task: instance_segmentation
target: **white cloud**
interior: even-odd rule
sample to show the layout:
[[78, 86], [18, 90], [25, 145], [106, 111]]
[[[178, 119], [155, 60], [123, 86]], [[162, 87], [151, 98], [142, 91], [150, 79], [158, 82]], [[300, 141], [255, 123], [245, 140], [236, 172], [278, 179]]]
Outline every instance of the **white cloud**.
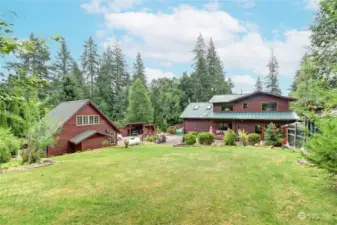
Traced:
[[321, 0], [305, 0], [305, 4], [306, 4], [305, 8], [308, 9], [318, 10], [319, 8], [319, 4]]
[[145, 68], [145, 72], [147, 77], [148, 82], [150, 83], [153, 79], [166, 78], [172, 78], [176, 76], [171, 72], [164, 72], [158, 69]]
[[255, 1], [253, 0], [233, 0], [234, 3], [243, 8], [251, 8], [255, 6]]
[[[113, 13], [105, 13], [105, 24], [108, 29], [117, 29], [125, 31], [126, 34], [121, 41], [122, 47], [127, 55], [134, 58], [137, 52], [141, 52], [143, 57], [153, 60], [160, 65], [170, 65], [176, 63], [185, 63], [192, 64], [192, 50], [194, 47], [196, 39], [201, 32], [206, 42], [212, 37], [215, 43], [219, 55], [223, 61], [226, 69], [243, 69], [259, 75], [267, 75], [267, 65], [272, 50], [273, 48], [280, 65], [280, 76], [290, 76], [294, 75], [301, 58], [309, 45], [309, 31], [290, 30], [278, 33], [277, 39], [267, 40], [262, 38], [257, 25], [248, 21], [240, 21], [224, 11], [210, 11], [199, 9], [184, 5], [173, 9], [172, 13], [135, 12]], [[113, 37], [108, 37], [103, 44], [105, 46], [112, 42]]]
[[210, 0], [206, 5], [205, 3], [205, 8], [211, 11], [215, 11], [219, 10], [220, 6], [220, 1], [218, 0]]
[[103, 30], [97, 30], [96, 32], [96, 36], [99, 38], [101, 38], [105, 37], [105, 31]]
[[239, 93], [241, 93], [241, 90], [244, 94], [245, 93], [254, 91], [254, 87], [256, 82], [257, 81], [250, 76], [248, 75], [231, 75], [230, 77], [235, 86], [234, 88], [234, 92]]
[[90, 13], [102, 13], [115, 12], [119, 12], [125, 9], [129, 9], [136, 5], [140, 4], [143, 0], [111, 0], [113, 1], [105, 0], [92, 0], [89, 2], [81, 4], [81, 7]]

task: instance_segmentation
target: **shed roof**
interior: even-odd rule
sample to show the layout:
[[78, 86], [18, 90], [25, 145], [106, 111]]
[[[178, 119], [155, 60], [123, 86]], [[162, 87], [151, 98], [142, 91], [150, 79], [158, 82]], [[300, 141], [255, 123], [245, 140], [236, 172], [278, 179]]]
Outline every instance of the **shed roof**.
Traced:
[[69, 142], [76, 144], [77, 144], [94, 135], [97, 134], [108, 136], [110, 136], [110, 135], [94, 130], [88, 130], [86, 131], [85, 131], [77, 135], [69, 140]]
[[226, 119], [249, 120], [272, 120], [276, 121], [281, 120], [285, 120], [294, 121], [299, 119], [296, 113], [292, 111], [284, 112], [213, 112], [212, 105], [211, 103], [207, 103], [203, 102], [204, 103], [190, 103], [183, 112], [180, 116], [180, 118], [199, 119]]

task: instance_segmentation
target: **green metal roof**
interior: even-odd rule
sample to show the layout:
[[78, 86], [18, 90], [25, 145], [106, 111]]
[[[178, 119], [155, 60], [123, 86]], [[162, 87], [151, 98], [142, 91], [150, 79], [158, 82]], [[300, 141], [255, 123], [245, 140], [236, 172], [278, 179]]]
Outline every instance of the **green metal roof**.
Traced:
[[[183, 112], [180, 116], [180, 118], [201, 119], [225, 119], [248, 120], [271, 120], [275, 121], [280, 120], [285, 120], [294, 121], [299, 119], [298, 115], [294, 111], [282, 112], [213, 112], [213, 108], [211, 103], [190, 103]], [[207, 106], [211, 108], [209, 110]]]
[[75, 144], [77, 144], [81, 142], [95, 134], [98, 134], [96, 133], [103, 135], [108, 136], [110, 135], [94, 130], [88, 130], [86, 131], [85, 131], [70, 139], [69, 142], [71, 142]]

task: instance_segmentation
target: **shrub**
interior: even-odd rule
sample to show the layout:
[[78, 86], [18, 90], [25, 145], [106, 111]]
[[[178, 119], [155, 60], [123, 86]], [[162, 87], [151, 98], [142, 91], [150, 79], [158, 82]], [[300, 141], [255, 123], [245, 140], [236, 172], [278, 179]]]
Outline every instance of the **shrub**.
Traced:
[[315, 120], [315, 124], [319, 127], [319, 132], [315, 133], [310, 136], [306, 145], [306, 151], [303, 152], [303, 156], [311, 162], [315, 164], [319, 167], [325, 169], [330, 172], [337, 174], [337, 156], [336, 158], [337, 150], [337, 118], [332, 119], [328, 118], [320, 118]]
[[110, 145], [109, 144], [108, 140], [104, 140], [102, 143], [102, 146], [106, 147]]
[[154, 142], [159, 138], [155, 135], [150, 135], [152, 136], [148, 136], [146, 139], [146, 141], [150, 142]]
[[276, 146], [280, 146], [282, 142], [282, 134], [279, 129], [278, 129], [274, 123], [270, 123], [267, 127], [266, 131], [265, 132], [265, 141], [266, 145]]
[[169, 127], [167, 130], [168, 133], [173, 134], [174, 134], [174, 128], [173, 127]]
[[9, 152], [12, 156], [17, 155], [18, 151], [19, 150], [21, 145], [21, 141], [11, 133], [10, 129], [2, 128], [0, 128], [0, 142], [4, 144], [8, 150]]
[[229, 129], [226, 133], [223, 139], [223, 141], [225, 145], [229, 145], [233, 146], [236, 145], [236, 140], [237, 136], [233, 130]]
[[246, 132], [244, 131], [246, 130], [241, 130], [241, 132], [239, 134], [239, 138], [242, 144], [242, 145], [246, 146], [248, 141], [248, 136]]
[[127, 148], [129, 147], [129, 140], [125, 139], [124, 142], [124, 147]]
[[198, 134], [198, 132], [194, 131], [190, 131], [189, 133], [194, 135], [197, 136]]
[[188, 134], [184, 135], [184, 144], [188, 145], [192, 145], [196, 143], [196, 137], [197, 137], [194, 132], [189, 132]]
[[5, 144], [2, 142], [0, 142], [0, 163], [5, 163], [9, 161], [11, 157], [11, 154], [9, 149], [6, 144]]
[[200, 132], [197, 136], [199, 143], [205, 145], [211, 145], [214, 141], [214, 135], [208, 132]]
[[248, 142], [250, 145], [254, 145], [260, 143], [261, 139], [261, 136], [259, 134], [255, 133], [252, 133], [248, 135]]

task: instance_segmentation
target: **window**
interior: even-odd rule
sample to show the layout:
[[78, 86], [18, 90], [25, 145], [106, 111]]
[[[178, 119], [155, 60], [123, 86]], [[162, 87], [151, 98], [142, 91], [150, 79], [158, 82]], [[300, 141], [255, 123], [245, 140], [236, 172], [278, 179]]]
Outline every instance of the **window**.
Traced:
[[210, 105], [208, 107], [207, 105], [207, 110], [209, 110], [213, 107]]
[[112, 132], [110, 132], [110, 144], [115, 144], [115, 134], [112, 130]]
[[262, 134], [262, 126], [258, 124], [258, 125], [255, 126], [255, 133], [260, 134]]
[[220, 130], [225, 131], [227, 131], [229, 126], [228, 127], [228, 123], [222, 122], [220, 122], [219, 126]]
[[270, 102], [268, 103], [262, 103], [262, 111], [277, 111], [277, 102]]
[[197, 105], [193, 107], [194, 110], [198, 110], [199, 106]]
[[94, 116], [89, 116], [89, 124], [94, 124]]
[[230, 103], [222, 103], [221, 106], [221, 111], [233, 111], [233, 105]]
[[243, 109], [247, 109], [248, 107], [248, 103], [243, 103]]
[[89, 124], [89, 120], [88, 116], [83, 116], [83, 125], [88, 125]]
[[83, 124], [83, 117], [81, 116], [77, 116], [76, 121], [76, 125], [79, 126]]
[[79, 126], [86, 125], [90, 125], [99, 124], [100, 122], [99, 116], [97, 115], [87, 115], [89, 116], [85, 115], [87, 116], [76, 116], [76, 125]]
[[94, 124], [99, 124], [100, 123], [99, 118], [100, 117], [96, 115], [95, 117], [94, 115]]

